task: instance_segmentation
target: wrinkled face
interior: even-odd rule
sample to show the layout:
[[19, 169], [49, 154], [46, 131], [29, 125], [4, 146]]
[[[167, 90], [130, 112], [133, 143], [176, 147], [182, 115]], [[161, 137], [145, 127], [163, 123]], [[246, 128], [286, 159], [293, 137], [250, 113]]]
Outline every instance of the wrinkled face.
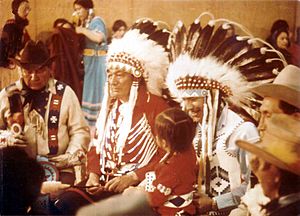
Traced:
[[183, 98], [182, 106], [183, 106], [185, 112], [192, 118], [194, 122], [201, 123], [203, 115], [203, 111], [204, 99], [205, 101], [204, 97], [190, 97], [188, 98]]
[[24, 1], [25, 2], [22, 2], [19, 6], [18, 10], [18, 14], [22, 19], [26, 19], [31, 9], [29, 3]]
[[74, 5], [74, 9], [78, 16], [81, 21], [85, 21], [83, 20], [87, 19], [88, 15], [88, 10], [81, 6], [82, 5], [76, 4]]
[[272, 199], [276, 197], [280, 184], [279, 178], [280, 176], [280, 169], [275, 166], [265, 162], [263, 159], [255, 155], [250, 154], [250, 163], [252, 171], [253, 171], [262, 187], [263, 191], [265, 195]]
[[44, 67], [34, 70], [28, 70], [22, 69], [22, 76], [25, 83], [30, 89], [35, 90], [40, 90], [44, 88], [47, 84], [49, 80], [50, 76], [51, 73], [49, 68], [47, 67], [49, 66], [44, 66]]
[[115, 38], [119, 39], [123, 37], [126, 31], [126, 30], [125, 26], [123, 26], [119, 28], [114, 34], [114, 38]]
[[286, 49], [288, 48], [288, 44], [289, 40], [288, 35], [286, 32], [281, 32], [278, 36], [276, 40], [277, 46], [282, 49]]
[[261, 115], [258, 127], [261, 137], [263, 137], [264, 132], [266, 129], [266, 121], [275, 113], [283, 113], [283, 111], [279, 106], [280, 100], [273, 98], [269, 97], [265, 97], [260, 108]]
[[129, 73], [125, 72], [121, 70], [116, 70], [112, 71], [108, 71], [108, 75], [109, 91], [111, 97], [118, 99], [124, 102], [126, 102], [128, 101], [133, 80], [133, 76]]

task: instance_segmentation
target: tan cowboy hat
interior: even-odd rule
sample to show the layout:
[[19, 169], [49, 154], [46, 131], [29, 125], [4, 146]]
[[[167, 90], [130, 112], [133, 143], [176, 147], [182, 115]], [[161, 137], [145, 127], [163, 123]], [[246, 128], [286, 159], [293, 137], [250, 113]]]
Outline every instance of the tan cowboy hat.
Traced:
[[31, 40], [26, 43], [26, 44], [21, 54], [21, 55], [20, 59], [11, 58], [11, 59], [14, 63], [27, 70], [35, 70], [40, 68], [46, 65], [48, 65], [53, 61], [56, 56], [52, 56], [51, 58], [48, 50], [45, 44], [41, 41], [37, 41], [37, 42]]
[[259, 142], [253, 144], [240, 140], [236, 142], [238, 146], [253, 154], [278, 167], [296, 174], [300, 176], [300, 121], [289, 115], [285, 114], [273, 114], [266, 122], [266, 130], [263, 136]]
[[261, 85], [253, 89], [253, 92], [263, 97], [270, 97], [278, 99], [286, 102], [290, 104], [299, 108], [300, 108], [300, 68], [293, 65], [288, 65], [282, 70], [272, 83], [268, 84]]

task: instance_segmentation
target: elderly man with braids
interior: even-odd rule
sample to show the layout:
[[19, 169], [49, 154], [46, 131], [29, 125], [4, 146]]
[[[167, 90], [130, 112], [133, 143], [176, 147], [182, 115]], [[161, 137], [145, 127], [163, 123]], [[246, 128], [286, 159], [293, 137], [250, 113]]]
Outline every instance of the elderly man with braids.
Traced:
[[198, 197], [196, 202], [199, 214], [218, 215], [227, 215], [231, 209], [235, 208], [239, 203], [248, 186], [250, 173], [245, 152], [235, 144], [236, 140], [246, 140], [252, 143], [259, 140], [259, 134], [254, 124], [245, 120], [237, 113], [230, 108], [246, 112], [244, 108], [250, 108], [245, 105], [250, 103], [249, 98], [254, 97], [250, 92], [251, 87], [258, 82], [251, 82], [275, 77], [274, 71], [283, 67], [282, 62], [277, 56], [278, 61], [273, 61], [267, 58], [275, 59], [277, 54], [270, 49], [253, 46], [254, 39], [250, 36], [237, 36], [225, 37], [228, 27], [228, 23], [244, 29], [240, 24], [222, 19], [217, 20], [212, 17], [207, 26], [201, 27], [199, 16], [186, 32], [182, 22], [178, 22], [173, 32], [174, 36], [171, 45], [172, 60], [167, 77], [167, 84], [171, 93], [181, 104], [183, 108], [193, 119], [198, 125], [194, 143], [199, 160]]
[[[133, 27], [126, 33], [122, 39], [112, 42], [109, 49], [107, 63], [108, 81], [106, 86], [103, 104], [96, 125], [96, 134], [92, 143], [93, 144], [88, 153], [88, 181], [82, 183], [89, 189], [83, 190], [70, 190], [65, 192], [58, 201], [56, 205], [63, 213], [74, 214], [79, 207], [102, 199], [122, 191], [129, 186], [137, 183], [143, 179], [150, 163], [156, 164], [163, 155], [164, 152], [157, 151], [153, 134], [154, 119], [159, 113], [169, 107], [162, 97], [156, 96], [161, 94], [168, 65], [168, 54], [164, 46], [168, 42], [169, 32], [159, 29], [156, 23], [148, 19], [137, 21]], [[156, 35], [160, 37], [151, 38]]]

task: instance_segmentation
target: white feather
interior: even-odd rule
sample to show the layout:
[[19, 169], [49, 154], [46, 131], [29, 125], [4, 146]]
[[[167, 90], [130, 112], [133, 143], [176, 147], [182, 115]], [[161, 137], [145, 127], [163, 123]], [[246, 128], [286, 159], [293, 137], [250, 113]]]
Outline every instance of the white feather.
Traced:
[[165, 79], [169, 63], [168, 55], [165, 51], [163, 47], [152, 40], [147, 39], [147, 34], [140, 34], [136, 28], [127, 32], [122, 39], [118, 40], [114, 40], [110, 46], [108, 52], [107, 63], [111, 56], [117, 53], [124, 52], [129, 54], [139, 60], [143, 65], [145, 72], [143, 75], [146, 81], [148, 90], [152, 93], [157, 95], [161, 95], [161, 91], [165, 84]]
[[175, 82], [178, 78], [182, 78], [188, 76], [197, 76], [212, 80], [218, 81], [224, 86], [228, 86], [232, 92], [232, 95], [227, 98], [230, 102], [238, 105], [242, 102], [247, 103], [246, 99], [252, 95], [250, 90], [253, 86], [243, 78], [239, 71], [234, 68], [220, 62], [214, 57], [210, 56], [200, 59], [193, 59], [187, 54], [182, 54], [170, 65], [166, 80], [166, 83], [172, 95], [177, 98], [181, 98], [181, 95], [176, 86]]

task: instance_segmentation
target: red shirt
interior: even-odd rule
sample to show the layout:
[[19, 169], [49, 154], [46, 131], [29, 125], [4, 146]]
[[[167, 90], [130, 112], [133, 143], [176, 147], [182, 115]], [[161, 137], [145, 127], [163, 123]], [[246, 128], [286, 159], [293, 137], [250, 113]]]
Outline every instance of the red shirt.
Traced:
[[[192, 202], [188, 205], [184, 207], [180, 208], [167, 207], [163, 205], [172, 197], [187, 194], [194, 191], [194, 185], [197, 178], [197, 161], [195, 151], [191, 144], [190, 148], [183, 152], [180, 152], [175, 154], [165, 161], [158, 164], [154, 170], [155, 175], [155, 179], [150, 186], [150, 188], [152, 187], [148, 193], [151, 206], [156, 209], [159, 214], [164, 215], [174, 215], [178, 212], [182, 210], [191, 214], [195, 214], [195, 208]], [[149, 184], [148, 187], [146, 185], [146, 190], [149, 189]]]

